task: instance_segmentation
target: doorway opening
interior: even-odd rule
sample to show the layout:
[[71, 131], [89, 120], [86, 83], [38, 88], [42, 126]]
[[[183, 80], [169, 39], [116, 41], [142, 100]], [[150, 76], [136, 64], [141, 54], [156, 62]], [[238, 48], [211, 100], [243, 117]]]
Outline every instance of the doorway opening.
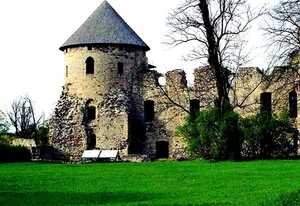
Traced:
[[156, 143], [156, 158], [168, 158], [169, 156], [169, 142], [167, 141], [159, 141], [157, 142]]

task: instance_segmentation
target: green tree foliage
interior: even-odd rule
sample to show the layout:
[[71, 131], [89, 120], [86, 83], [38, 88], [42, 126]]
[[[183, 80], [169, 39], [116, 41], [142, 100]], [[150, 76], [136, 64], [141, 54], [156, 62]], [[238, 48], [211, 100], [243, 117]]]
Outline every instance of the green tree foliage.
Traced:
[[0, 144], [3, 144], [10, 143], [12, 139], [11, 135], [8, 134], [9, 129], [9, 125], [10, 125], [6, 117], [6, 116], [3, 111], [0, 110]]
[[187, 144], [187, 149], [191, 156], [191, 157], [218, 160], [225, 160], [232, 159], [237, 160], [241, 158], [262, 158], [280, 156], [288, 156], [293, 155], [297, 148], [295, 146], [296, 139], [294, 138], [296, 129], [288, 117], [288, 113], [284, 111], [281, 115], [272, 117], [262, 114], [258, 114], [244, 119], [240, 118], [237, 113], [230, 111], [219, 117], [217, 108], [208, 109], [200, 111], [195, 119], [192, 119], [188, 116], [184, 125], [177, 127], [177, 134], [181, 135]]
[[32, 137], [35, 141], [37, 146], [47, 146], [49, 142], [49, 121], [47, 120], [37, 128], [36, 132], [32, 134]]
[[0, 110], [0, 135], [6, 134], [8, 132], [9, 128], [9, 123], [6, 117], [6, 116], [3, 111]]
[[187, 144], [187, 149], [192, 157], [198, 157], [206, 159], [224, 160], [227, 159], [238, 159], [240, 156], [240, 132], [238, 128], [238, 116], [234, 111], [230, 111], [220, 117], [217, 108], [211, 108], [213, 109], [204, 110], [199, 112], [196, 119], [192, 119], [188, 116], [184, 125], [177, 128], [177, 133], [183, 136]]
[[288, 116], [288, 113], [285, 109], [279, 116], [275, 116], [269, 117], [263, 113], [252, 116], [247, 118], [241, 119], [240, 123], [240, 127], [243, 132], [243, 146], [242, 151], [244, 156], [256, 158], [261, 157], [263, 158], [268, 157], [272, 157], [276, 156], [285, 157], [289, 156], [296, 152], [297, 148], [296, 141], [297, 143], [297, 130]]

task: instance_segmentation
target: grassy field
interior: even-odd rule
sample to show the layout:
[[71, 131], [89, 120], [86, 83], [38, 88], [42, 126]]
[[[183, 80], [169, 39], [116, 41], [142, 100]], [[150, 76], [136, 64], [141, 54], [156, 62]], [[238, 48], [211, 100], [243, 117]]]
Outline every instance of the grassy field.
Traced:
[[231, 162], [220, 162], [216, 163], [201, 161], [169, 162], [135, 163], [56, 164], [52, 163], [14, 163], [0, 164], [0, 205], [52, 205], [160, 205], [227, 205], [261, 205], [277, 198], [279, 194], [285, 194], [300, 190], [300, 160], [271, 160], [269, 161]]

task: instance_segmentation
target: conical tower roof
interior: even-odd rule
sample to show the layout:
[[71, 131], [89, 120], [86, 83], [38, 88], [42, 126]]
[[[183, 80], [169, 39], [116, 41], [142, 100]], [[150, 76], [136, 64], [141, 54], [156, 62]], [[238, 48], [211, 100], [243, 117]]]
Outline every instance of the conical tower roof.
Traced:
[[101, 4], [91, 15], [79, 28], [60, 48], [61, 51], [68, 47], [84, 45], [93, 44], [107, 44], [132, 45], [140, 47], [146, 51], [151, 50], [147, 45], [133, 30], [122, 18], [113, 8], [107, 1], [103, 1]]

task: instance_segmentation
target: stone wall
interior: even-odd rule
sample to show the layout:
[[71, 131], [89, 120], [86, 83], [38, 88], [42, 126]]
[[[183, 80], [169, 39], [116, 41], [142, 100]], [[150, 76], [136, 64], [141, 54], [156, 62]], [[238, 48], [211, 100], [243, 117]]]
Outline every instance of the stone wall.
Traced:
[[36, 146], [36, 144], [34, 140], [35, 139], [29, 139], [19, 138], [15, 138], [17, 139], [13, 139], [12, 144], [13, 145], [17, 145], [24, 146], [30, 149], [31, 151], [31, 148]]
[[[123, 46], [94, 45], [90, 47], [85, 46], [73, 48], [69, 48], [65, 50], [65, 85], [61, 96], [57, 104], [51, 121], [50, 136], [51, 142], [55, 149], [54, 156], [59, 159], [68, 159], [71, 155], [74, 160], [79, 160], [82, 154], [85, 149], [118, 149], [121, 156], [129, 155], [127, 153], [140, 153], [145, 150], [142, 148], [145, 137], [144, 125], [142, 80], [143, 78], [143, 71], [147, 65], [147, 59], [143, 50], [132, 46]], [[94, 64], [94, 72], [89, 74], [86, 70], [87, 69], [86, 62], [87, 58], [93, 58]], [[93, 119], [89, 116], [94, 110]]]
[[[85, 149], [119, 149], [120, 157], [127, 160], [131, 157], [138, 159], [144, 159], [160, 157], [183, 158], [188, 157], [183, 139], [175, 134], [176, 127], [184, 123], [185, 117], [190, 113], [190, 100], [199, 100], [201, 110], [212, 107], [217, 97], [216, 82], [210, 67], [199, 67], [194, 70], [194, 85], [188, 85], [185, 72], [178, 69], [161, 74], [155, 70], [148, 69], [147, 59], [144, 52], [137, 48], [99, 45], [94, 45], [90, 51], [87, 47], [69, 48], [65, 53], [65, 85], [60, 99], [57, 104], [54, 114], [51, 120], [50, 136], [55, 152], [54, 157], [58, 159], [68, 159], [71, 155], [75, 161], [79, 159]], [[295, 90], [298, 94], [299, 88], [298, 68], [282, 67], [275, 68], [270, 75], [265, 75], [257, 68], [248, 67], [240, 69], [230, 77], [232, 81], [230, 92], [230, 100], [236, 111], [242, 116], [248, 116], [258, 111], [260, 107], [260, 93], [265, 92], [272, 92], [272, 112], [280, 112], [284, 107], [288, 108], [289, 99], [289, 92]], [[153, 119], [145, 120], [145, 104], [148, 100], [154, 102]], [[85, 60], [90, 56], [95, 60], [94, 74], [86, 74]], [[89, 119], [89, 108], [95, 108], [95, 118]], [[165, 77], [166, 85], [160, 85], [158, 78]], [[119, 73], [119, 63], [121, 63], [123, 70]], [[299, 125], [297, 117], [294, 124]]]
[[[184, 70], [176, 70], [170, 71], [165, 74], [160, 74], [155, 71], [148, 72], [145, 76], [146, 89], [145, 96], [145, 100], [149, 99], [155, 101], [155, 116], [154, 120], [146, 124], [146, 135], [148, 139], [150, 157], [155, 157], [156, 151], [155, 143], [159, 141], [167, 141], [169, 144], [169, 156], [175, 158], [187, 156], [185, 149], [185, 145], [182, 139], [175, 134], [176, 127], [184, 122], [184, 119], [189, 112], [189, 101], [195, 99], [200, 100], [200, 108], [205, 109], [214, 106], [214, 101], [217, 97], [217, 93], [215, 85], [215, 80], [209, 67], [200, 67], [194, 70], [194, 85], [188, 87], [186, 82]], [[278, 113], [285, 108], [289, 109], [289, 92], [295, 89], [298, 94], [299, 76], [296, 68], [281, 67], [275, 68], [271, 74], [265, 76], [257, 67], [249, 67], [245, 68], [240, 68], [237, 72], [230, 77], [233, 81], [232, 87], [230, 91], [230, 100], [236, 111], [243, 117], [253, 115], [259, 111], [261, 105], [260, 98], [260, 94], [264, 92], [268, 92], [272, 93], [272, 113]], [[166, 85], [160, 85], [154, 80], [162, 76], [166, 77]], [[294, 121], [296, 126], [300, 129], [297, 117]]]

